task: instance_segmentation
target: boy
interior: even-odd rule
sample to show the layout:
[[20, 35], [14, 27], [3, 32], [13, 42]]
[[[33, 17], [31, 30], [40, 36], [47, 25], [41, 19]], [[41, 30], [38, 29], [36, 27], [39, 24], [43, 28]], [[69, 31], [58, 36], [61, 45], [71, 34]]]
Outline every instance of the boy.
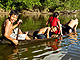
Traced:
[[56, 30], [57, 32], [57, 27], [50, 27], [52, 28], [48, 27], [46, 27], [39, 30], [40, 31], [35, 31], [33, 34], [33, 36], [37, 37], [39, 39], [50, 38], [53, 34], [53, 32], [54, 34]]
[[[16, 34], [18, 30], [16, 27], [19, 25], [20, 22], [21, 24], [22, 20], [20, 20], [16, 23], [18, 24], [13, 25], [14, 22], [17, 21], [19, 14], [20, 13], [16, 10], [12, 10], [9, 15], [9, 16], [4, 22], [2, 26], [2, 33], [3, 37], [5, 37], [10, 40], [16, 45], [18, 44], [18, 40], [16, 40], [16, 36], [18, 36]], [[31, 39], [27, 36], [27, 32], [24, 38], [27, 40], [28, 39], [29, 40]], [[19, 30], [19, 34], [23, 34], [21, 30]], [[16, 29], [15, 30], [15, 28], [16, 28]], [[14, 31], [13, 32], [13, 30], [14, 30]]]
[[73, 30], [73, 28], [75, 33], [76, 33], [76, 29], [78, 25], [78, 21], [77, 17], [75, 20], [71, 19], [68, 23], [62, 25], [62, 30], [63, 34], [67, 33], [71, 33]]

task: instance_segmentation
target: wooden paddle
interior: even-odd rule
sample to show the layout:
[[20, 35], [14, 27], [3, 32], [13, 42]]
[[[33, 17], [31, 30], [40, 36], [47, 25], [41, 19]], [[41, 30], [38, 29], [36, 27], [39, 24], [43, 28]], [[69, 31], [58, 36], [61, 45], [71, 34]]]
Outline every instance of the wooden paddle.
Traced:
[[19, 25], [17, 35], [16, 40], [18, 40], [19, 31], [21, 23], [19, 23]]

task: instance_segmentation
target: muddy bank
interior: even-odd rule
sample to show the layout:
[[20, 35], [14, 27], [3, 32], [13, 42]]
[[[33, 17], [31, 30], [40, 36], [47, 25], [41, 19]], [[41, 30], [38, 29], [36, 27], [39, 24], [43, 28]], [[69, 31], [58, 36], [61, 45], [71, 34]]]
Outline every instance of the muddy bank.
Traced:
[[[38, 11], [31, 11], [23, 10], [18, 14], [33, 14], [31, 15], [40, 14], [53, 14], [53, 12], [43, 11], [41, 11], [41, 12], [37, 10]], [[80, 9], [78, 10], [74, 10], [68, 11], [70, 10], [62, 11], [57, 11], [58, 12], [61, 14], [75, 14], [80, 11]], [[1, 12], [0, 10], [0, 14], [9, 14], [9, 12]], [[56, 11], [55, 11], [55, 12], [56, 12]]]

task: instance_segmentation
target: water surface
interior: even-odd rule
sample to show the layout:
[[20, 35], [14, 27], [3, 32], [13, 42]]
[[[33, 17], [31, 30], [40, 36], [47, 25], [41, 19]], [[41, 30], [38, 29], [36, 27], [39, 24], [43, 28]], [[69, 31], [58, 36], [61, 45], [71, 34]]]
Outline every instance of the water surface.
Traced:
[[[80, 27], [79, 27], [80, 25], [78, 25], [77, 32], [79, 34], [74, 34], [74, 33], [64, 36], [56, 38], [51, 39], [47, 41], [45, 41], [34, 43], [23, 45], [18, 46], [16, 47], [12, 45], [6, 44], [4, 44], [0, 43], [0, 60], [54, 60], [52, 59], [57, 60], [80, 60], [80, 59], [79, 55], [80, 57], [79, 51], [80, 53], [80, 47], [79, 49], [80, 45]], [[44, 15], [20, 15], [20, 16], [19, 18], [23, 20], [23, 22], [20, 27], [23, 32], [27, 31], [36, 30], [44, 27], [47, 25], [45, 25], [49, 17], [53, 15], [42, 14]], [[61, 24], [63, 24], [67, 22], [71, 19], [74, 19], [75, 17], [75, 15], [60, 15], [59, 20], [60, 18]], [[1, 35], [1, 27], [2, 23], [8, 16], [9, 15], [0, 15], [0, 37]], [[77, 17], [80, 21], [80, 14], [78, 14], [80, 13], [76, 14]]]

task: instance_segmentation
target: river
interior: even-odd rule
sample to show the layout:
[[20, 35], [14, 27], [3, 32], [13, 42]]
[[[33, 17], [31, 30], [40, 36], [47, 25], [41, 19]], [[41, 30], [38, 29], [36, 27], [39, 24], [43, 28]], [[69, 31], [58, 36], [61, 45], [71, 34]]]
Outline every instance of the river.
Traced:
[[[77, 34], [73, 34], [75, 33], [68, 34], [65, 36], [60, 37], [51, 39], [51, 40], [39, 42], [37, 43], [33, 43], [24, 45], [20, 45], [16, 47], [13, 45], [0, 43], [0, 60], [80, 60], [80, 52], [79, 54], [80, 50], [80, 25], [78, 25], [77, 30]], [[28, 31], [36, 30], [42, 28], [46, 26], [46, 23], [49, 17], [53, 15], [42, 14], [40, 15], [33, 14], [35, 15], [31, 15], [27, 14], [25, 15], [21, 15], [20, 14], [19, 19], [22, 19], [23, 21], [23, 22], [20, 27], [23, 32]], [[59, 18], [60, 22], [61, 20], [61, 24], [63, 24], [67, 22], [71, 19], [75, 19], [75, 16], [80, 20], [80, 17], [79, 18], [80, 14], [78, 12], [77, 14], [65, 15], [60, 15]], [[8, 16], [9, 15], [0, 14], [0, 37], [1, 35], [1, 26], [3, 22]], [[80, 22], [79, 20], [79, 24]]]

